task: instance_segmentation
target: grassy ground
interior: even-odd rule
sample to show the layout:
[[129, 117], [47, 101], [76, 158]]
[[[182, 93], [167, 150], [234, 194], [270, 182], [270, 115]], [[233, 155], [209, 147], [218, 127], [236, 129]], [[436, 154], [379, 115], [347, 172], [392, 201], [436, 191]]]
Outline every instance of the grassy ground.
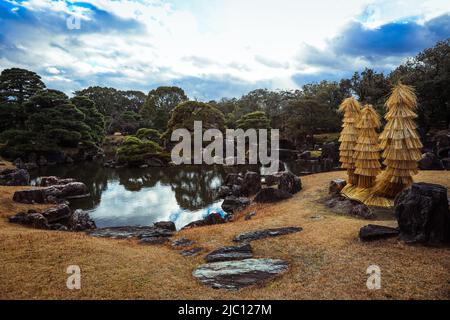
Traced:
[[6, 160], [1, 157], [0, 158], [0, 171], [4, 169], [12, 169], [16, 167], [10, 162]]
[[[168, 246], [151, 247], [138, 245], [135, 241], [102, 239], [91, 238], [81, 233], [70, 233], [35, 230], [7, 223], [6, 217], [26, 208], [11, 201], [15, 188], [0, 186], [0, 299], [22, 298], [112, 299], [122, 298], [127, 299], [424, 299], [450, 299], [450, 249], [429, 248], [406, 245], [394, 239], [371, 243], [361, 243], [357, 237], [359, 229], [369, 222], [344, 216], [335, 215], [316, 201], [325, 195], [328, 183], [332, 178], [345, 177], [345, 172], [332, 172], [302, 177], [304, 189], [290, 200], [272, 205], [256, 205], [246, 211], [257, 210], [257, 216], [248, 222], [241, 219], [234, 223], [182, 231], [178, 236], [193, 239], [208, 250], [232, 243], [231, 239], [240, 232], [270, 227], [299, 226], [304, 228], [303, 232], [282, 237], [257, 241], [252, 243], [256, 256], [287, 259], [290, 263], [290, 271], [262, 288], [249, 288], [236, 292], [225, 292], [207, 288], [196, 282], [191, 275], [192, 270], [203, 261], [202, 257], [184, 258]], [[66, 288], [66, 267], [73, 264], [80, 265], [82, 272], [82, 290], [72, 291]], [[382, 290], [371, 291], [366, 288], [366, 269], [373, 264], [379, 265], [382, 273]], [[416, 180], [432, 182], [450, 186], [450, 172], [421, 172]], [[388, 225], [396, 225], [394, 220], [370, 222]], [[324, 219], [316, 220], [310, 219], [314, 215], [321, 215]]]

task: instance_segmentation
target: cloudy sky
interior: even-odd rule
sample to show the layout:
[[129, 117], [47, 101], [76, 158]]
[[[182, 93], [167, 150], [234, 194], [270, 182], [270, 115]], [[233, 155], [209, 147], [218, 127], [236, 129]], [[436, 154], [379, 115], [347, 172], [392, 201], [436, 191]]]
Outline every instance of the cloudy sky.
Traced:
[[25, 1], [0, 0], [0, 69], [16, 66], [32, 70], [40, 74], [48, 87], [59, 89], [69, 94], [75, 90], [93, 85], [148, 91], [160, 85], [175, 85], [183, 87], [190, 97], [205, 100], [239, 96], [255, 88], [282, 89], [295, 89], [306, 83], [323, 80], [337, 80], [365, 67], [371, 67], [387, 73], [409, 57], [441, 40], [450, 37], [450, 0], [309, 0], [155, 0], [113, 1], [99, 0], [79, 2], [69, 1], [32, 0]]

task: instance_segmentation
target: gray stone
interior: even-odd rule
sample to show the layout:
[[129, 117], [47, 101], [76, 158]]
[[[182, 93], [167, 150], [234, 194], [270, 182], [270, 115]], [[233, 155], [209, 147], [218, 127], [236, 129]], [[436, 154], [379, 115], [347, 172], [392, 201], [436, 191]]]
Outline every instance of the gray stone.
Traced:
[[250, 196], [256, 194], [261, 188], [261, 177], [259, 173], [255, 172], [248, 171], [245, 175], [244, 178], [242, 185], [242, 194], [246, 196]]
[[166, 243], [170, 240], [168, 238], [160, 237], [145, 237], [140, 240], [139, 243], [145, 245], [161, 245]]
[[374, 214], [370, 208], [366, 205], [362, 204], [355, 204], [357, 205], [353, 205], [349, 212], [350, 215], [352, 215], [360, 217], [364, 219], [372, 219], [374, 218]]
[[329, 187], [329, 194], [332, 195], [339, 195], [342, 190], [346, 185], [347, 184], [346, 180], [342, 179], [335, 179], [331, 181]]
[[197, 247], [190, 249], [181, 251], [180, 254], [185, 257], [190, 257], [198, 255], [199, 253], [203, 251], [203, 248]]
[[0, 185], [11, 186], [25, 186], [30, 184], [30, 176], [27, 170], [23, 169], [5, 169], [7, 170], [2, 170], [0, 173]]
[[290, 172], [286, 172], [281, 174], [279, 180], [278, 189], [282, 191], [285, 191], [293, 195], [297, 193], [302, 190], [302, 186], [300, 178]]
[[9, 217], [9, 222], [21, 224], [33, 227], [33, 228], [44, 229], [48, 229], [49, 225], [47, 219], [40, 213], [31, 210], [26, 213], [19, 213], [13, 216]]
[[235, 242], [246, 242], [263, 239], [265, 238], [274, 237], [285, 235], [295, 233], [302, 231], [303, 229], [299, 227], [283, 227], [285, 228], [280, 228], [268, 229], [253, 231], [240, 234], [236, 236], [233, 240]]
[[71, 216], [72, 215], [72, 211], [69, 207], [69, 206], [65, 204], [62, 204], [55, 207], [51, 208], [50, 208], [42, 212], [42, 215], [46, 218], [49, 223], [54, 223], [59, 222], [65, 224]]
[[195, 244], [195, 242], [189, 239], [185, 238], [179, 238], [181, 239], [177, 239], [173, 241], [172, 242], [172, 247], [174, 248], [178, 248], [189, 247]]
[[209, 214], [205, 219], [196, 221], [190, 223], [181, 229], [187, 229], [211, 225], [221, 224], [226, 223], [226, 221], [219, 213], [215, 212]]
[[95, 237], [122, 239], [138, 238], [140, 239], [144, 238], [159, 237], [171, 237], [174, 233], [164, 229], [159, 229], [154, 227], [138, 226], [126, 226], [124, 227], [118, 227], [102, 228], [86, 232], [89, 235]]
[[372, 241], [389, 238], [398, 236], [399, 232], [397, 229], [392, 228], [383, 226], [373, 225], [369, 225], [360, 229], [359, 236], [362, 242], [363, 241], [367, 242], [368, 241]]
[[205, 285], [216, 289], [235, 290], [254, 285], [260, 285], [287, 271], [288, 269], [288, 264], [286, 261], [277, 259], [244, 259], [246, 260], [208, 263], [197, 267], [193, 272], [193, 276]]
[[222, 204], [222, 209], [227, 213], [228, 213], [232, 214], [240, 211], [244, 209], [248, 206], [250, 205], [250, 200], [247, 198], [241, 197], [230, 196], [226, 197]]
[[205, 256], [205, 261], [208, 262], [231, 261], [232, 260], [240, 260], [253, 258], [253, 253], [250, 244], [243, 244], [245, 245], [223, 247], [213, 251]]
[[94, 221], [92, 220], [88, 212], [86, 212], [80, 209], [78, 209], [73, 213], [69, 220], [68, 225], [69, 229], [75, 231], [80, 231], [91, 230], [96, 229], [96, 225]]
[[251, 212], [247, 214], [246, 213], [245, 219], [246, 221], [251, 220], [255, 215], [256, 217], [256, 212], [252, 211], [254, 212]]
[[170, 221], [160, 221], [162, 222], [158, 222], [154, 223], [154, 227], [162, 229], [165, 229], [171, 231], [176, 231], [176, 227], [174, 222]]

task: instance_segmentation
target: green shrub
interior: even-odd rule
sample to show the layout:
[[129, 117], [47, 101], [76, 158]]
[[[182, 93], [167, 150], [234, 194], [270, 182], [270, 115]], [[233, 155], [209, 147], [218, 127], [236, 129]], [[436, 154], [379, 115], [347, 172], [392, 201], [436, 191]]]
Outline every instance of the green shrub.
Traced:
[[127, 163], [133, 165], [137, 165], [145, 163], [145, 160], [151, 157], [159, 156], [163, 150], [158, 144], [152, 141], [146, 140], [140, 140], [139, 138], [132, 136], [128, 136], [124, 141], [121, 147], [118, 148], [117, 153], [117, 159], [119, 163]]
[[144, 128], [142, 128], [138, 130], [136, 134], [136, 137], [143, 140], [144, 139], [156, 142], [156, 143], [160, 144], [161, 140], [161, 135], [159, 131], [154, 129]]

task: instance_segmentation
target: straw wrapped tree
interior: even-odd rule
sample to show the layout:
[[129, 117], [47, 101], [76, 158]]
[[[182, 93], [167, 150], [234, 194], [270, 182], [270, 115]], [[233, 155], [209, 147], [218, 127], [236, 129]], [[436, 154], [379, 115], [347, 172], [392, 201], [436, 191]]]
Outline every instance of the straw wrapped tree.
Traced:
[[355, 172], [355, 161], [353, 157], [354, 153], [354, 148], [356, 144], [358, 136], [356, 125], [359, 120], [361, 109], [359, 102], [355, 98], [351, 97], [344, 100], [340, 106], [339, 111], [344, 114], [341, 134], [339, 139], [340, 145], [340, 160], [342, 168], [347, 169], [348, 177], [348, 183], [351, 185], [355, 185], [358, 181]]
[[359, 134], [353, 157], [355, 160], [355, 174], [358, 175], [358, 187], [367, 188], [373, 187], [376, 178], [380, 171], [381, 164], [380, 163], [380, 151], [378, 134], [375, 130], [381, 126], [379, 115], [371, 105], [366, 105], [362, 110], [360, 119], [356, 126], [358, 130]]
[[417, 105], [417, 98], [413, 88], [409, 86], [399, 83], [393, 89], [391, 95], [387, 101], [386, 106], [388, 111], [385, 117], [387, 123], [384, 130], [380, 136], [381, 147], [384, 151], [383, 156], [386, 169], [381, 175], [378, 183], [375, 188], [375, 194], [391, 198], [413, 183], [413, 175], [417, 174], [418, 160], [421, 160], [421, 152], [422, 144], [416, 130], [417, 126], [413, 120], [418, 117], [415, 112]]

